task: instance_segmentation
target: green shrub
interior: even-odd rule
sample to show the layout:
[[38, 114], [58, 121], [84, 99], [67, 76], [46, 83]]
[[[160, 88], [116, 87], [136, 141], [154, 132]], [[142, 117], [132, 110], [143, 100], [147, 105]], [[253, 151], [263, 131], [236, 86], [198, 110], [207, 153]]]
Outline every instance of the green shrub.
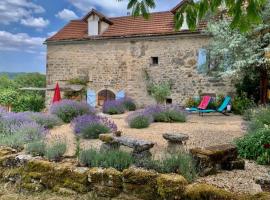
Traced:
[[44, 156], [46, 152], [46, 145], [44, 141], [36, 141], [32, 142], [28, 144], [27, 143], [26, 149], [27, 153], [29, 153], [34, 156]]
[[166, 111], [160, 112], [153, 114], [154, 120], [156, 122], [164, 122], [168, 123], [179, 122], [184, 122], [186, 121], [186, 117], [184, 113], [182, 112], [177, 111], [173, 110], [168, 110]]
[[156, 171], [160, 173], [176, 173], [180, 174], [186, 178], [189, 182], [192, 182], [196, 177], [196, 170], [194, 162], [192, 158], [189, 154], [184, 153], [180, 153], [178, 154], [174, 154], [164, 158], [165, 159], [157, 160], [144, 160], [139, 163], [139, 166], [147, 169], [151, 169]]
[[67, 146], [66, 142], [62, 141], [56, 141], [46, 147], [46, 151], [45, 155], [48, 160], [52, 161], [56, 161], [56, 162], [61, 160], [63, 156], [66, 152], [67, 148]]
[[12, 134], [1, 134], [0, 137], [0, 146], [7, 146], [15, 149], [19, 149], [19, 150], [23, 149], [25, 142], [24, 137], [26, 136], [19, 134], [21, 133], [16, 133]]
[[171, 92], [171, 87], [169, 83], [163, 83], [159, 84], [152, 84], [149, 90], [150, 90], [150, 95], [154, 97], [157, 103], [163, 103], [165, 102], [167, 97], [170, 96]]
[[249, 127], [249, 131], [252, 131], [257, 130], [266, 126], [270, 126], [270, 107], [259, 107], [257, 108], [252, 110], [250, 116], [249, 116], [251, 121]]
[[242, 96], [238, 96], [233, 99], [232, 104], [232, 109], [233, 113], [243, 115], [245, 111], [255, 106], [255, 104], [253, 100], [246, 97], [246, 95], [240, 95]]
[[236, 140], [236, 144], [238, 149], [238, 152], [240, 156], [246, 159], [250, 159], [255, 160], [260, 164], [270, 164], [270, 129], [268, 128], [262, 128], [264, 129], [259, 129], [253, 132], [246, 134], [243, 138]]
[[130, 128], [142, 129], [145, 128], [149, 127], [149, 126], [151, 123], [151, 121], [150, 121], [148, 116], [140, 115], [138, 116], [137, 116], [130, 120], [129, 123]]
[[110, 132], [110, 128], [109, 128], [103, 124], [95, 123], [91, 123], [93, 124], [89, 124], [84, 127], [81, 131], [82, 137], [86, 139], [98, 139], [99, 135], [101, 134], [108, 133]]
[[123, 102], [123, 103], [125, 110], [130, 111], [135, 111], [137, 107], [136, 108], [136, 104], [132, 101], [134, 100], [126, 99], [128, 100], [124, 99]]
[[91, 149], [87, 150], [84, 150], [80, 152], [80, 156], [79, 157], [80, 163], [86, 166], [91, 167], [100, 167], [107, 168], [112, 167], [121, 171], [124, 169], [128, 168], [133, 162], [133, 160], [132, 156], [128, 153], [122, 151], [114, 150], [106, 152], [104, 151], [99, 152], [95, 150]]
[[185, 104], [185, 107], [190, 108], [194, 107], [198, 107], [200, 103], [201, 99], [200, 98], [194, 99], [196, 98], [190, 98], [192, 97], [188, 98]]

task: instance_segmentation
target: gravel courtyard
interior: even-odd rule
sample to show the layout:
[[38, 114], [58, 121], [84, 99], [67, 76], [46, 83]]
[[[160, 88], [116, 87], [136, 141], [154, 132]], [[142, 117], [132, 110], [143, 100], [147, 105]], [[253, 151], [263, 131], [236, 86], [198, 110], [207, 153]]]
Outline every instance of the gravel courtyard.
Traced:
[[[242, 137], [245, 133], [242, 129], [242, 125], [243, 119], [239, 116], [234, 115], [228, 116], [224, 116], [220, 114], [207, 115], [202, 117], [197, 114], [191, 114], [189, 115], [186, 123], [152, 123], [149, 128], [143, 129], [132, 129], [127, 126], [125, 119], [128, 113], [121, 115], [108, 116], [117, 124], [118, 129], [122, 131], [124, 136], [151, 141], [155, 143], [155, 147], [151, 150], [155, 157], [166, 150], [166, 140], [163, 139], [162, 134], [165, 133], [183, 133], [189, 135], [189, 139], [187, 143], [187, 149], [195, 147], [204, 147], [233, 142], [236, 138]], [[246, 161], [246, 170], [222, 171], [216, 175], [199, 178], [195, 182], [206, 182], [231, 191], [235, 192], [256, 193], [261, 191], [260, 186], [255, 183], [254, 178], [258, 177], [265, 176], [269, 170], [270, 167], [260, 166], [252, 162]], [[62, 137], [66, 139], [69, 148], [67, 154], [69, 156], [73, 156], [75, 151], [75, 136], [70, 125], [63, 125], [52, 130], [52, 136]], [[98, 140], [81, 140], [81, 148], [99, 148], [102, 143]]]

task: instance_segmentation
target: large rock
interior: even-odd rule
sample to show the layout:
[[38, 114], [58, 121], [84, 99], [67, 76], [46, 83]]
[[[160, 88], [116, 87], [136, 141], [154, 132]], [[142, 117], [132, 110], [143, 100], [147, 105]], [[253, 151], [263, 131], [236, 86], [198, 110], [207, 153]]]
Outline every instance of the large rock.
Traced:
[[129, 194], [134, 196], [140, 199], [150, 200], [157, 199], [158, 194], [157, 191], [157, 181], [158, 173], [154, 172], [155, 171], [150, 171], [138, 168], [130, 168], [123, 171], [123, 189], [126, 194]]
[[181, 199], [185, 190], [185, 188], [188, 183], [186, 179], [182, 176], [177, 174], [161, 174], [157, 179], [158, 194], [164, 199]]
[[260, 185], [263, 191], [270, 192], [270, 177], [268, 176], [264, 176], [266, 177], [259, 177], [255, 179], [256, 183]]
[[220, 145], [208, 147], [204, 148], [205, 149], [199, 148], [195, 148], [190, 150], [190, 152], [194, 155], [201, 154], [199, 155], [204, 155], [208, 157], [213, 161], [216, 163], [222, 163], [228, 161], [236, 160], [238, 156], [238, 154], [236, 146], [231, 144], [226, 144], [224, 145]]
[[189, 139], [189, 136], [185, 134], [177, 133], [165, 133], [164, 135], [163, 133], [163, 138], [167, 140], [167, 141], [171, 143], [175, 143], [182, 144], [183, 143]]

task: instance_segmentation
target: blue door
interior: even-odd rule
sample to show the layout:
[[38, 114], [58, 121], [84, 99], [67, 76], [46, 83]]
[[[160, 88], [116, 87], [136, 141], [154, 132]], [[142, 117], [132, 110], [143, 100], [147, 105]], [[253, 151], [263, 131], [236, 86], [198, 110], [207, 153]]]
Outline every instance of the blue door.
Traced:
[[116, 95], [116, 100], [120, 99], [125, 98], [125, 92], [123, 90], [119, 91]]
[[94, 90], [92, 90], [88, 89], [87, 92], [87, 103], [91, 106], [95, 107], [96, 105], [96, 94]]

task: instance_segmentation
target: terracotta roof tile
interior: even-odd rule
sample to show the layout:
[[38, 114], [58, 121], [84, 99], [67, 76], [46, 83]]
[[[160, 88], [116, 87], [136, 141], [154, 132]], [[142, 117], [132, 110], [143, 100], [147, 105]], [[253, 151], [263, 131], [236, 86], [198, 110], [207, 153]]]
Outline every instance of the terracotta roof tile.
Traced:
[[[125, 16], [123, 17], [108, 18], [112, 23], [106, 31], [102, 35], [93, 37], [89, 37], [87, 33], [88, 29], [88, 24], [83, 20], [73, 20], [57, 33], [46, 41], [72, 40], [76, 40], [96, 38], [102, 39], [110, 37], [118, 37], [141, 36], [151, 35], [168, 34], [172, 34], [177, 33], [174, 28], [174, 14], [169, 11], [163, 12], [151, 13], [150, 17], [151, 18], [147, 20], [142, 17]], [[206, 22], [200, 22], [198, 26], [198, 30], [202, 29], [206, 26]], [[190, 32], [188, 31], [177, 31], [180, 32]]]

